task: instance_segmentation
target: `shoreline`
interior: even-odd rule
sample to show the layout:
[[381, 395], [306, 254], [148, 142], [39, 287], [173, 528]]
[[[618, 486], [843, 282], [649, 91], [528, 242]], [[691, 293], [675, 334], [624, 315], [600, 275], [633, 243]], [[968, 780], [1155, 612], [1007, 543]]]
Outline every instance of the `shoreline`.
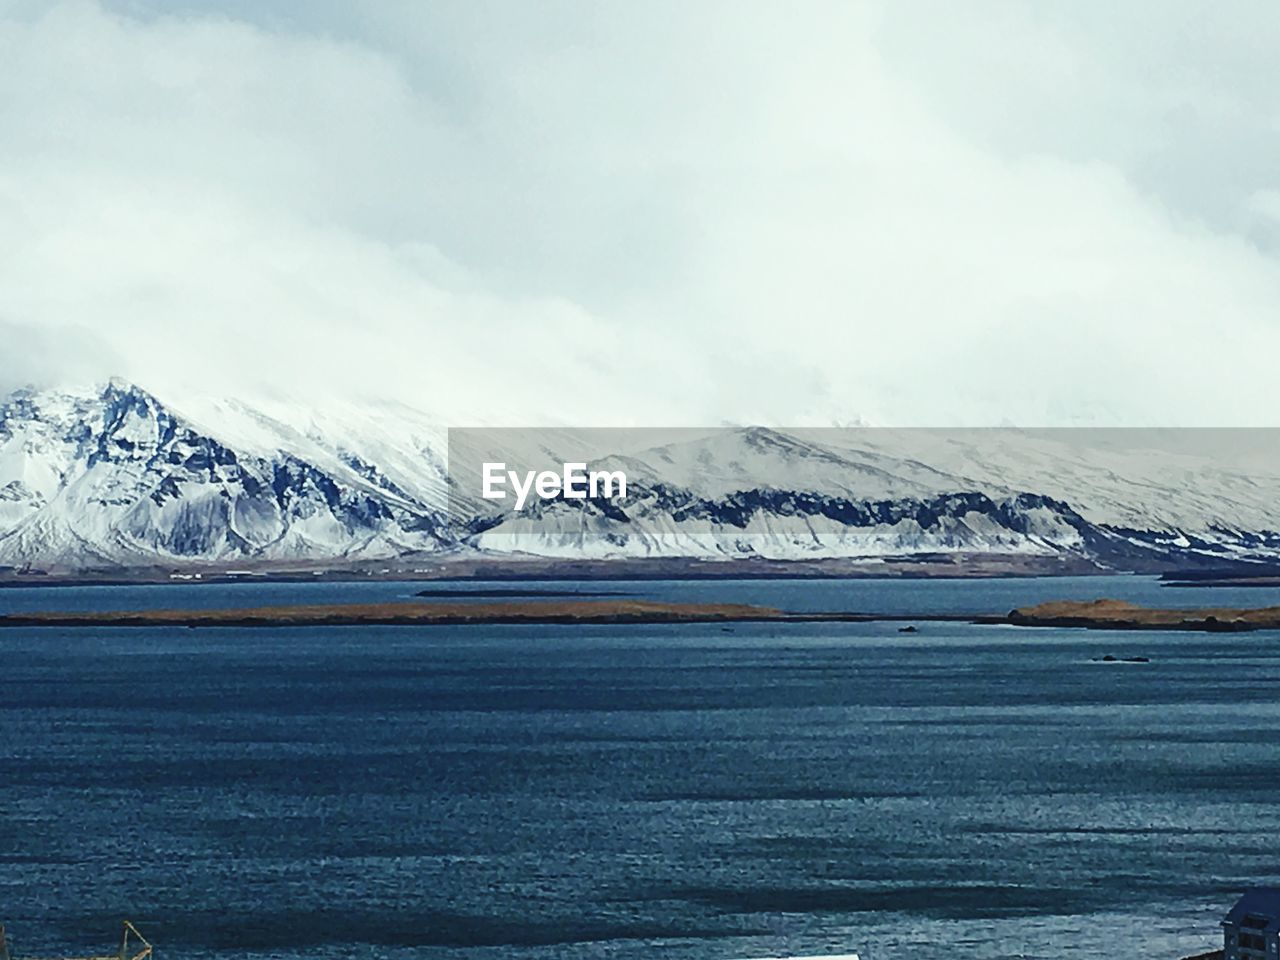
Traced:
[[986, 618], [969, 614], [895, 615], [835, 611], [793, 612], [770, 607], [728, 603], [673, 603], [654, 601], [593, 599], [589, 600], [532, 600], [509, 602], [430, 602], [414, 601], [378, 604], [315, 605], [199, 610], [167, 610], [100, 612], [47, 612], [0, 615], [0, 627], [135, 627], [166, 626], [189, 627], [394, 626], [435, 626], [477, 624], [620, 624], [870, 622], [1004, 622], [1002, 618]]
[[0, 568], [0, 587], [161, 585], [165, 584], [419, 581], [424, 582], [619, 581], [679, 580], [701, 581], [740, 580], [939, 579], [997, 579], [1034, 577], [1123, 575], [1130, 571], [1109, 570], [1079, 558], [960, 553], [889, 556], [874, 558], [827, 558], [776, 560], [757, 558], [714, 559], [686, 557], [579, 560], [523, 556], [447, 555], [348, 565], [313, 563], [288, 564], [236, 563], [84, 569], [32, 569]]
[[37, 612], [0, 615], [0, 627], [177, 627], [436, 626], [500, 624], [574, 625], [736, 623], [960, 623], [1036, 628], [1047, 627], [1112, 630], [1229, 632], [1280, 629], [1280, 607], [1249, 609], [1222, 608], [1191, 610], [1146, 608], [1116, 600], [1056, 601], [1003, 613], [895, 614], [854, 611], [793, 611], [741, 603], [685, 603], [622, 599], [536, 599], [479, 602], [421, 600], [373, 604], [301, 605], [195, 610], [143, 610], [100, 612]]

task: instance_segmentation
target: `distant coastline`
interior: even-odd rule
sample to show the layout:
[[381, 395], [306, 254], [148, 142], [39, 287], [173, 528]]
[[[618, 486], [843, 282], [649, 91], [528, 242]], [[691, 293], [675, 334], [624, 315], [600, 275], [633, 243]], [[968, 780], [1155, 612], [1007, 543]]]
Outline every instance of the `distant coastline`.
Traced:
[[25, 570], [0, 568], [0, 588], [19, 586], [120, 586], [138, 584], [264, 582], [358, 582], [382, 580], [440, 582], [565, 580], [584, 581], [850, 579], [990, 579], [1028, 577], [1125, 575], [1129, 572], [1110, 569], [1074, 556], [1039, 556], [959, 553], [918, 555], [869, 559], [826, 558], [810, 560], [773, 560], [761, 558], [617, 558], [590, 560], [558, 559], [529, 556], [457, 555], [399, 558], [382, 562], [335, 564], [226, 563], [167, 567]]
[[982, 619], [966, 615], [897, 616], [836, 612], [789, 612], [771, 607], [732, 603], [677, 603], [627, 599], [543, 599], [494, 602], [422, 601], [371, 604], [303, 605], [205, 610], [141, 610], [135, 611], [26, 613], [0, 616], [0, 627], [153, 626], [204, 627], [270, 627], [376, 625], [389, 626], [427, 626], [481, 624], [567, 624], [793, 622], [949, 621], [970, 622]]
[[462, 552], [342, 563], [237, 561], [168, 566], [26, 569], [0, 566], [0, 587], [61, 586], [124, 586], [138, 584], [268, 582], [272, 583], [401, 581], [460, 582], [708, 580], [951, 579], [979, 580], [1035, 577], [1156, 575], [1166, 587], [1280, 587], [1280, 566], [1242, 562], [1151, 571], [1112, 568], [1072, 554], [1044, 555], [984, 553], [928, 553], [870, 558], [838, 558], [794, 559], [681, 557], [578, 559]]
[[999, 613], [894, 614], [856, 611], [793, 611], [741, 603], [681, 603], [588, 595], [589, 599], [551, 594], [495, 600], [483, 591], [476, 602], [456, 598], [356, 604], [310, 604], [200, 610], [154, 610], [14, 613], [0, 617], [0, 627], [173, 627], [275, 627], [377, 625], [390, 626], [429, 626], [482, 624], [672, 624], [754, 622], [791, 623], [946, 622], [1027, 627], [1059, 627], [1093, 629], [1234, 632], [1280, 628], [1280, 607], [1259, 608], [1165, 609], [1143, 607], [1117, 600], [1055, 601]]

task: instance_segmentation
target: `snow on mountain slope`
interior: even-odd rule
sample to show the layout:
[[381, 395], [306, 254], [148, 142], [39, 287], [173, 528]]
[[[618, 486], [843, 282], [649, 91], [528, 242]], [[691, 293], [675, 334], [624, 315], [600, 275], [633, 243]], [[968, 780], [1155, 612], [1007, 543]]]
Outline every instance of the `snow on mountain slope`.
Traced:
[[1050, 557], [1065, 552], [1083, 553], [1090, 533], [1068, 507], [1027, 496], [995, 502], [981, 494], [946, 495], [928, 499], [862, 503], [842, 498], [757, 490], [713, 500], [690, 497], [673, 507], [651, 492], [642, 493], [639, 506], [627, 508], [624, 514], [586, 510], [558, 503], [528, 515], [517, 516], [477, 535], [476, 543], [488, 550], [532, 553], [545, 556], [758, 557], [775, 560], [801, 560], [845, 557], [874, 558], [917, 554], [990, 553]]
[[1132, 429], [1041, 429], [891, 430], [813, 431], [844, 456], [917, 457], [964, 485], [961, 489], [1028, 489], [1070, 503], [1089, 521], [1114, 527], [1207, 534], [1235, 531], [1276, 530], [1280, 525], [1280, 431], [1269, 430], [1136, 428]]
[[308, 462], [351, 484], [367, 485], [405, 507], [425, 505], [437, 512], [445, 511], [448, 501], [447, 466], [444, 455], [448, 432], [419, 412], [402, 406], [357, 406], [345, 403], [322, 410], [282, 401], [257, 403], [254, 407], [232, 398], [192, 398], [182, 404], [182, 414], [202, 430], [216, 434], [238, 450], [268, 459], [283, 452]]
[[626, 466], [643, 479], [691, 489], [703, 496], [715, 497], [762, 487], [820, 492], [862, 500], [885, 500], [927, 496], [961, 489], [958, 478], [921, 464], [891, 457], [860, 454], [851, 457], [819, 438], [805, 439], [798, 431], [790, 434], [762, 427], [728, 428], [705, 437], [686, 439], [634, 453], [626, 458], [603, 458], [601, 464]]
[[773, 559], [954, 553], [1054, 554], [1071, 551], [1122, 567], [1197, 560], [1280, 557], [1280, 470], [1275, 469], [1273, 436], [1189, 431], [1082, 431], [825, 429], [784, 432], [759, 428], [736, 428], [596, 461], [594, 468], [626, 469], [630, 487], [627, 505], [534, 504], [519, 516], [500, 514], [476, 541], [487, 549], [569, 556], [585, 550], [595, 555], [756, 555]]
[[[241, 561], [338, 561], [457, 549], [561, 557], [764, 557], [773, 559], [872, 558], [964, 553], [1087, 557], [1119, 569], [1236, 558], [1280, 558], [1280, 448], [1267, 432], [810, 429], [785, 431], [755, 427], [694, 430], [480, 430], [447, 432], [428, 415], [401, 406], [335, 404], [322, 411], [290, 403], [188, 398], [175, 408], [131, 384], [115, 381], [91, 390], [16, 392], [0, 405], [0, 565], [73, 569]], [[478, 497], [479, 467], [492, 459], [526, 470], [579, 459], [628, 474], [626, 501], [536, 501], [517, 514]]]
[[0, 407], [0, 563], [82, 568], [183, 560], [218, 560], [232, 558], [308, 559], [364, 555], [385, 556], [440, 547], [440, 513], [409, 496], [394, 496], [354, 466], [319, 465], [285, 448], [259, 444], [252, 453], [236, 450], [208, 431], [201, 430], [138, 387], [114, 381], [100, 390], [62, 393], [17, 392]]

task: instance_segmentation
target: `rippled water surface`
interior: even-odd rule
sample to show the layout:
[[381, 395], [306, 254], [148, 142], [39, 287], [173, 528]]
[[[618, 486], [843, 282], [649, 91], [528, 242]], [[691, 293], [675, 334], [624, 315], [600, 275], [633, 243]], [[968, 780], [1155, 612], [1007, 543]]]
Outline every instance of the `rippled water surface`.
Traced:
[[[0, 633], [0, 908], [21, 953], [107, 948], [120, 917], [131, 916], [168, 956], [529, 958], [725, 958], [854, 951], [875, 958], [1101, 957], [1121, 952], [1173, 959], [1211, 945], [1234, 890], [1280, 879], [1274, 839], [1280, 822], [1280, 636], [1080, 632], [922, 623], [918, 635], [898, 634], [896, 624], [571, 627], [7, 630]], [[1278, 603], [1275, 590], [1166, 589], [1143, 577], [1081, 580], [611, 584], [594, 588], [662, 598], [748, 600], [789, 607], [980, 613], [1062, 596], [1115, 596], [1170, 605]], [[0, 590], [0, 610], [220, 606], [407, 598], [423, 585], [371, 583]], [[1150, 657], [1149, 664], [1097, 664], [1103, 654]]]

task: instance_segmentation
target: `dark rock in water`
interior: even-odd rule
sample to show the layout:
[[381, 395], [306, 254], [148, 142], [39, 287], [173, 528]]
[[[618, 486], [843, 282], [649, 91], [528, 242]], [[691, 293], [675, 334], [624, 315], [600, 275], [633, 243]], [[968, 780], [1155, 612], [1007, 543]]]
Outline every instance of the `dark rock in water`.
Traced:
[[1241, 618], [1222, 620], [1215, 616], [1211, 615], [1205, 618], [1203, 622], [1203, 628], [1211, 632], [1239, 632], [1252, 629], [1251, 625]]
[[[1100, 658], [1100, 662], [1116, 662], [1118, 658], [1111, 654], [1107, 654]], [[1095, 658], [1095, 662], [1098, 662], [1099, 658]]]
[[918, 633], [917, 628], [913, 625], [909, 625], [898, 628], [898, 633]]
[[1150, 659], [1147, 657], [1137, 656], [1120, 658], [1112, 654], [1106, 654], [1104, 656], [1092, 659], [1092, 662], [1115, 663], [1121, 662], [1126, 663], [1149, 663]]

